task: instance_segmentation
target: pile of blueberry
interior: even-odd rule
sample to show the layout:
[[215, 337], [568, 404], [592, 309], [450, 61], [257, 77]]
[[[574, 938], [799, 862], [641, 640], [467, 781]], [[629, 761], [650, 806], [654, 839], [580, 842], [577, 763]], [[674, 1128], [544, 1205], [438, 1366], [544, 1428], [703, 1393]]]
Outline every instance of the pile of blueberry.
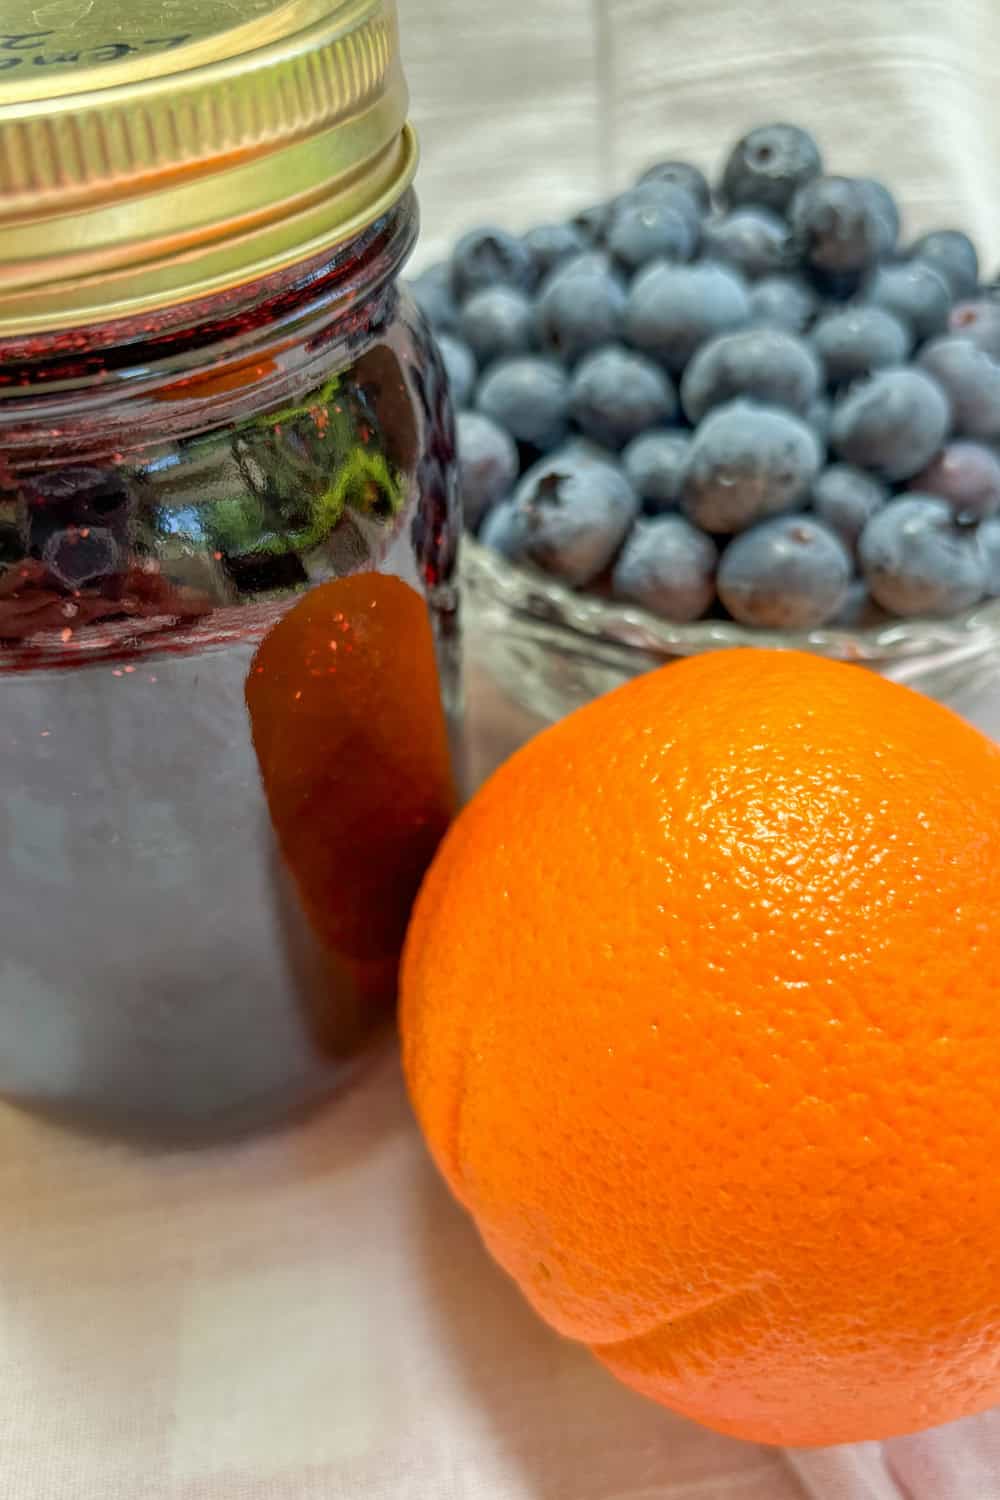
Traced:
[[412, 291], [436, 332], [456, 403], [465, 525], [514, 563], [532, 565], [570, 585], [638, 603], [671, 622], [721, 614], [750, 626], [793, 629], [862, 624], [888, 616], [948, 616], [1000, 592], [1000, 292], [981, 284], [976, 249], [963, 232], [942, 229], [901, 248], [897, 207], [889, 191], [875, 180], [826, 175], [816, 141], [800, 128], [779, 123], [752, 130], [731, 151], [715, 193], [696, 166], [670, 160], [651, 167], [631, 189], [567, 222], [542, 226], [520, 237], [490, 227], [460, 238], [450, 258], [413, 281]]

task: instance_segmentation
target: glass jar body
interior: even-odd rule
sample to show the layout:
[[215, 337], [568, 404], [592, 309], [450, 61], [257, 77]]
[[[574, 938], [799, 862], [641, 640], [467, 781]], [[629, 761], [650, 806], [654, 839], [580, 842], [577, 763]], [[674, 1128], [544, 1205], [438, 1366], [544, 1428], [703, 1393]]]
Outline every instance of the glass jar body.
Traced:
[[0, 1094], [93, 1127], [161, 1137], [239, 1131], [278, 1121], [323, 1096], [350, 1068], [372, 1028], [389, 1013], [408, 902], [451, 810], [459, 692], [454, 445], [445, 381], [424, 326], [394, 280], [416, 229], [413, 202], [407, 200], [333, 258], [227, 297], [127, 326], [31, 340], [0, 351], [0, 744], [5, 836], [0, 844]]

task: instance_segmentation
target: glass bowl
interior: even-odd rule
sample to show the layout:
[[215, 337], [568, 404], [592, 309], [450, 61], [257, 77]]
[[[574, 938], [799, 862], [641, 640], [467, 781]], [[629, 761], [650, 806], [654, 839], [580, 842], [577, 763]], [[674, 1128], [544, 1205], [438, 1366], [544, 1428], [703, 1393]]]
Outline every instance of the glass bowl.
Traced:
[[588, 593], [578, 593], [534, 569], [514, 565], [467, 534], [463, 540], [462, 573], [476, 655], [501, 688], [519, 704], [550, 722], [631, 678], [678, 657], [726, 647], [755, 646], [801, 650], [870, 666], [947, 701], [953, 690], [955, 674], [1000, 646], [1000, 599], [989, 600], [947, 620], [886, 620], [869, 626], [826, 628], [800, 632], [751, 629], [723, 619], [705, 619], [689, 624], [670, 623], [642, 609]]

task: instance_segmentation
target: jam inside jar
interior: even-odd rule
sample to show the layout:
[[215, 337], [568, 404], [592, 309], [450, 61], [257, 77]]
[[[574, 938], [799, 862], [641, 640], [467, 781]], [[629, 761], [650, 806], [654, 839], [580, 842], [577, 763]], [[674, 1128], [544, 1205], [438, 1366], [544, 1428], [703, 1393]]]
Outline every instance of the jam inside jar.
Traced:
[[345, 1075], [373, 1027], [391, 1012], [398, 954], [414, 890], [453, 809], [459, 674], [455, 554], [458, 532], [452, 422], [443, 372], [424, 325], [395, 280], [417, 229], [411, 194], [335, 250], [246, 286], [104, 325], [0, 340], [0, 773], [6, 793], [0, 820], [0, 1095], [93, 1128], [164, 1138], [260, 1128], [309, 1107]]

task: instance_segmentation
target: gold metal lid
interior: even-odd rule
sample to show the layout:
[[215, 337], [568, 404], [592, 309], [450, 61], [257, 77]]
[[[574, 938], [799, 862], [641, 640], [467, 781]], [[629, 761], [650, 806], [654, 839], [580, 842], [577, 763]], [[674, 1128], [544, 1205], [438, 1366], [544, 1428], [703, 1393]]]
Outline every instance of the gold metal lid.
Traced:
[[102, 322], [195, 298], [264, 276], [340, 243], [391, 206], [412, 180], [417, 148], [406, 122], [407, 92], [400, 65], [394, 0], [0, 0], [0, 336]]

